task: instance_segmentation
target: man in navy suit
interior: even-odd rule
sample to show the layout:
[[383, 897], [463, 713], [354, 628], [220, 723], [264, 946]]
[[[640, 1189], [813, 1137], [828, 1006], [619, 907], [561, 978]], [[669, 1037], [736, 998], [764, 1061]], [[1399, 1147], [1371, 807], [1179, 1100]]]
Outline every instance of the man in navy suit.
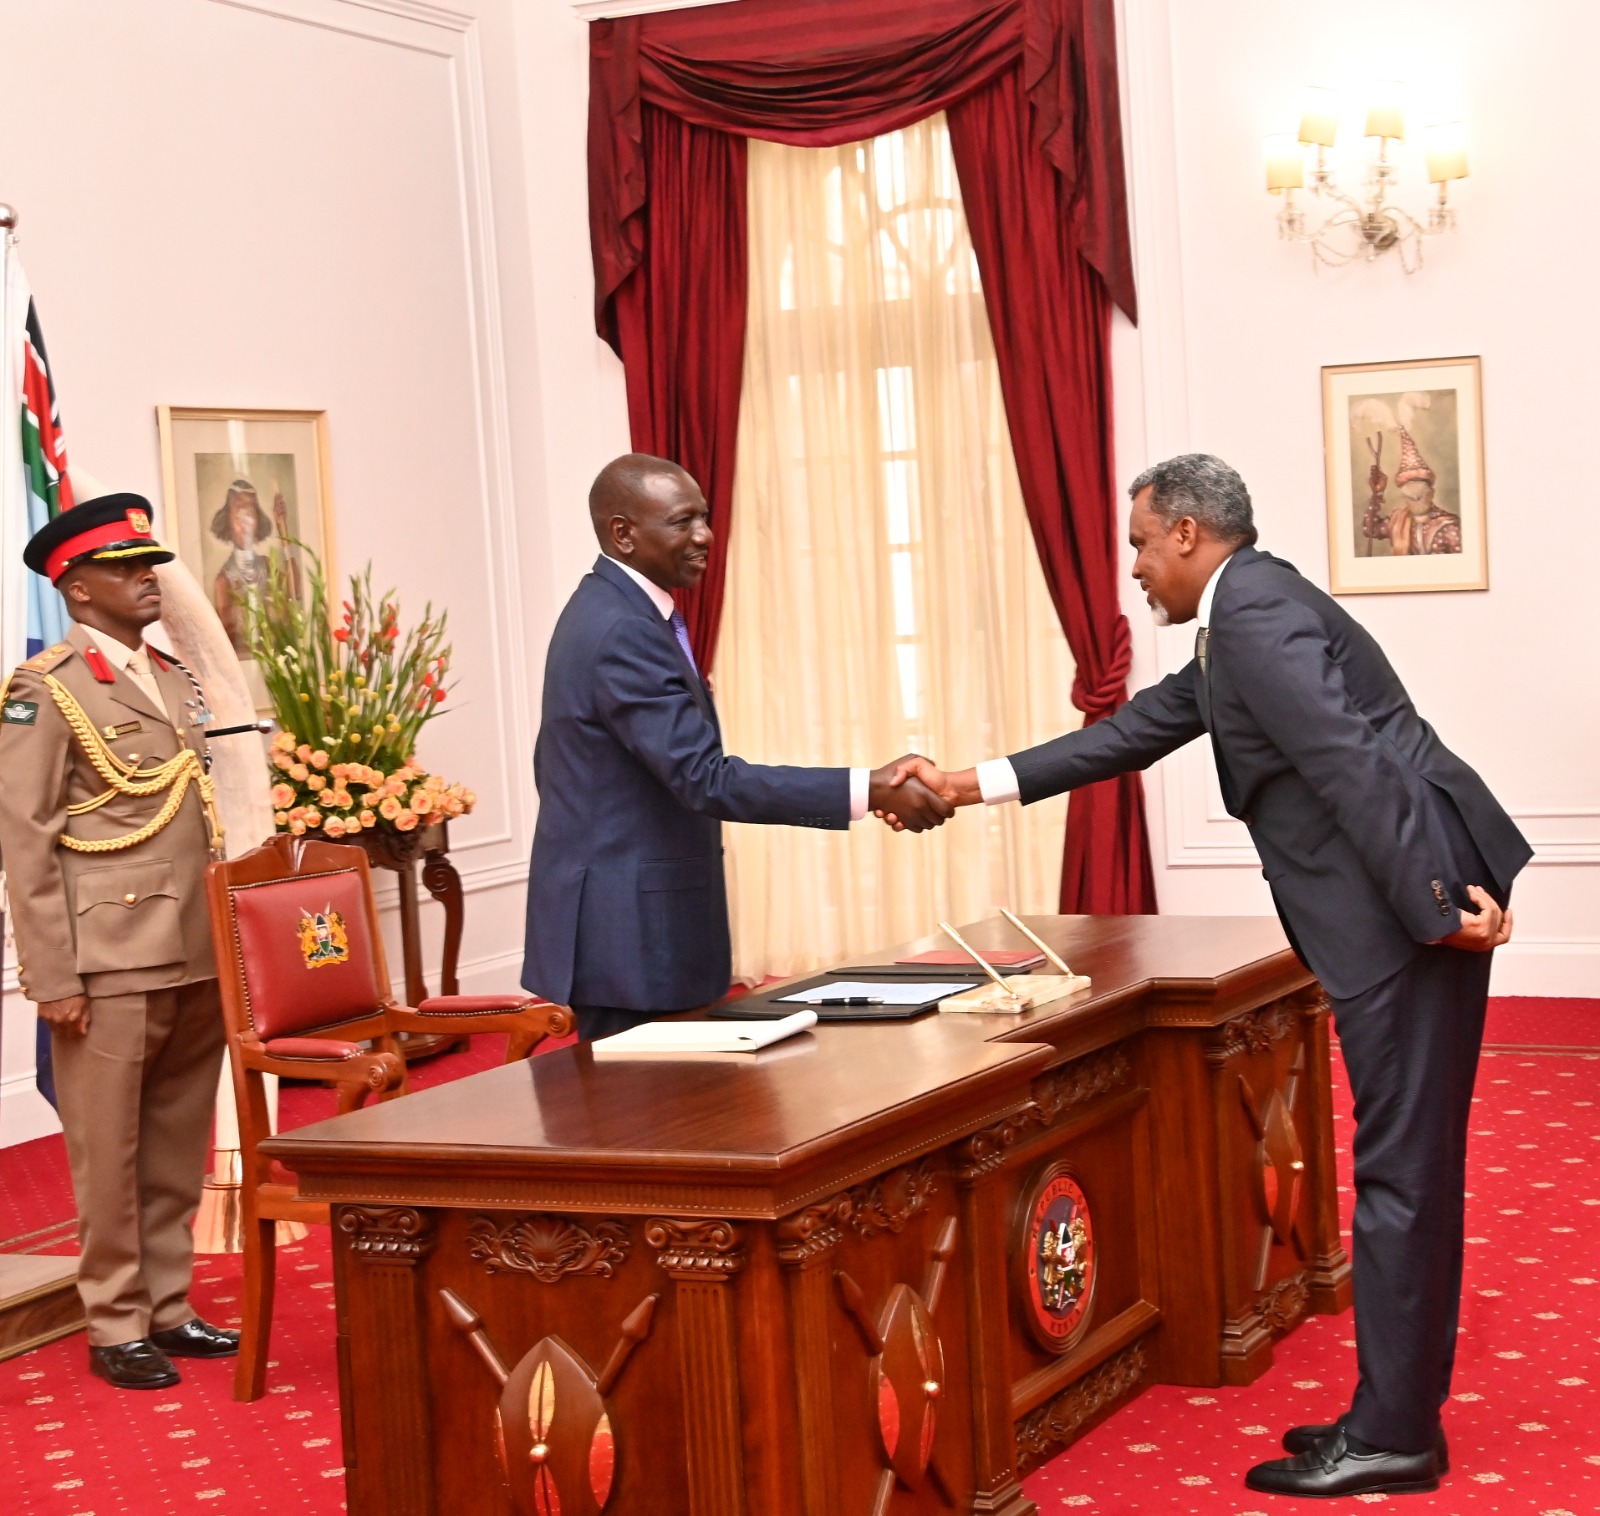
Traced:
[[1459, 1309], [1467, 1123], [1485, 1014], [1492, 949], [1511, 938], [1510, 886], [1532, 850], [1476, 773], [1446, 747], [1417, 712], [1376, 641], [1338, 605], [1284, 562], [1256, 549], [1250, 498], [1241, 477], [1218, 458], [1189, 454], [1152, 467], [1130, 487], [1133, 572], [1162, 624], [1199, 620], [1195, 659], [1100, 722], [1009, 758], [947, 776], [922, 759], [905, 766], [954, 804], [1030, 802], [1147, 765], [1208, 733], [1227, 809], [1249, 827], [1289, 940], [1329, 993], [1356, 1106], [1354, 1280], [1359, 1378], [1350, 1409], [1333, 1424], [1292, 1428], [1283, 1441], [1291, 1456], [1252, 1468], [1245, 1482], [1261, 1492], [1324, 1496], [1434, 1489], [1449, 1464], [1438, 1412], [1449, 1391]]
[[940, 825], [953, 808], [912, 780], [912, 794], [888, 786], [896, 764], [879, 770], [759, 766], [724, 753], [712, 696], [698, 669], [671, 591], [696, 585], [705, 570], [712, 538], [702, 491], [679, 466], [657, 458], [631, 453], [610, 463], [593, 483], [589, 509], [602, 552], [557, 621], [549, 648], [534, 769], [541, 801], [530, 865], [523, 985], [533, 992], [575, 1009], [583, 1039], [604, 1036], [655, 1016], [705, 1005], [726, 994], [732, 973], [721, 839], [723, 820], [839, 829], [891, 800], [912, 831]]

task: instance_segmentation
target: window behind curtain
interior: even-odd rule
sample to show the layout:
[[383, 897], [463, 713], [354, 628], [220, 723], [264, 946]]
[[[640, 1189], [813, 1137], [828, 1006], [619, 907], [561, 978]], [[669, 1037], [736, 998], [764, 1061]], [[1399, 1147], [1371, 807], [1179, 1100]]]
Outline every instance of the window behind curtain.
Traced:
[[[955, 767], [1021, 748], [1075, 726], [1071, 659], [1043, 581], [1018, 488], [989, 330], [942, 115], [868, 143], [818, 150], [750, 143], [750, 310], [727, 596], [719, 655], [719, 698], [728, 750], [762, 763], [878, 764], [915, 749]], [[966, 811], [934, 834], [894, 835], [870, 819], [843, 835], [784, 828], [728, 828], [736, 975], [798, 972], [932, 929], [940, 917], [969, 921], [1005, 903], [1024, 911], [1053, 911], [1058, 890], [1065, 798], [1032, 807]]]

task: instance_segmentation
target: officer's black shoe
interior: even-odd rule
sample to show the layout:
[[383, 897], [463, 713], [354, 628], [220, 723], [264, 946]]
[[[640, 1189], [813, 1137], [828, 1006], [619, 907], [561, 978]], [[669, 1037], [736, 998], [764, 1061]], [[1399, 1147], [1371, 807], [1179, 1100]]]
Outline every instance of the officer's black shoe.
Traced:
[[[1320, 1425], [1312, 1424], [1291, 1428], [1283, 1437], [1282, 1444], [1287, 1453], [1294, 1454], [1308, 1452], [1319, 1442], [1338, 1430], [1342, 1423]], [[1449, 1472], [1449, 1460], [1447, 1440], [1442, 1426], [1438, 1434], [1435, 1451], [1439, 1475], [1443, 1476]]]
[[156, 1347], [171, 1355], [200, 1358], [216, 1358], [236, 1356], [239, 1346], [239, 1335], [237, 1331], [215, 1328], [197, 1317], [177, 1327], [152, 1333], [151, 1340]]
[[1248, 1488], [1260, 1492], [1319, 1498], [1388, 1493], [1428, 1492], [1439, 1487], [1439, 1471], [1435, 1453], [1407, 1454], [1378, 1450], [1360, 1453], [1350, 1450], [1342, 1426], [1335, 1426], [1333, 1432], [1308, 1451], [1289, 1458], [1266, 1462], [1251, 1469], [1244, 1480]]
[[138, 1339], [131, 1342], [103, 1347], [91, 1346], [89, 1350], [91, 1372], [119, 1389], [160, 1389], [176, 1385], [181, 1381], [178, 1372], [166, 1354], [149, 1339]]

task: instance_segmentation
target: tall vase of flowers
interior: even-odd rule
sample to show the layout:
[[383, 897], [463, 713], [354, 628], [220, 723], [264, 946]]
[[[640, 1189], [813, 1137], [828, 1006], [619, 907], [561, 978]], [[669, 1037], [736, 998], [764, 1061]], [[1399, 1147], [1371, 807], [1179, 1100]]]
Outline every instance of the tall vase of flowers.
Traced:
[[473, 809], [473, 792], [426, 770], [414, 756], [418, 736], [447, 699], [451, 649], [445, 638], [446, 616], [427, 605], [420, 623], [403, 632], [395, 593], [373, 591], [370, 565], [352, 579], [337, 616], [332, 612], [320, 561], [302, 548], [308, 583], [303, 600], [282, 559], [274, 558], [265, 582], [245, 604], [249, 650], [260, 668], [279, 727], [271, 747], [274, 818], [277, 830], [361, 844], [376, 862], [392, 866], [413, 860], [426, 849], [431, 828]]

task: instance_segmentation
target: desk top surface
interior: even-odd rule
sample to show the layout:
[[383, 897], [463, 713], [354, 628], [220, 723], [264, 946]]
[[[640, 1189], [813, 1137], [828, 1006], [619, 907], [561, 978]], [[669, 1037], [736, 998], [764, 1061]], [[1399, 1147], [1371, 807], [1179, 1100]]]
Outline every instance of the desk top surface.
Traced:
[[[566, 1048], [305, 1127], [271, 1141], [268, 1150], [292, 1168], [328, 1170], [353, 1156], [386, 1167], [433, 1160], [616, 1169], [777, 1173], [864, 1135], [880, 1139], [915, 1109], [921, 1119], [972, 1130], [1004, 1113], [1001, 1103], [1030, 1070], [1048, 1066], [1063, 1044], [1092, 1045], [1138, 1029], [1129, 1016], [1155, 992], [1194, 1009], [1178, 1019], [1208, 1025], [1269, 994], [1283, 993], [1309, 981], [1272, 918], [1055, 917], [1025, 918], [1094, 987], [1068, 1000], [1020, 1015], [927, 1015], [909, 1022], [830, 1023], [762, 1052], [711, 1057], [596, 1061], [586, 1046]], [[975, 946], [1017, 946], [1017, 934], [999, 917], [962, 929]], [[931, 936], [856, 961], [885, 962], [944, 943]]]

